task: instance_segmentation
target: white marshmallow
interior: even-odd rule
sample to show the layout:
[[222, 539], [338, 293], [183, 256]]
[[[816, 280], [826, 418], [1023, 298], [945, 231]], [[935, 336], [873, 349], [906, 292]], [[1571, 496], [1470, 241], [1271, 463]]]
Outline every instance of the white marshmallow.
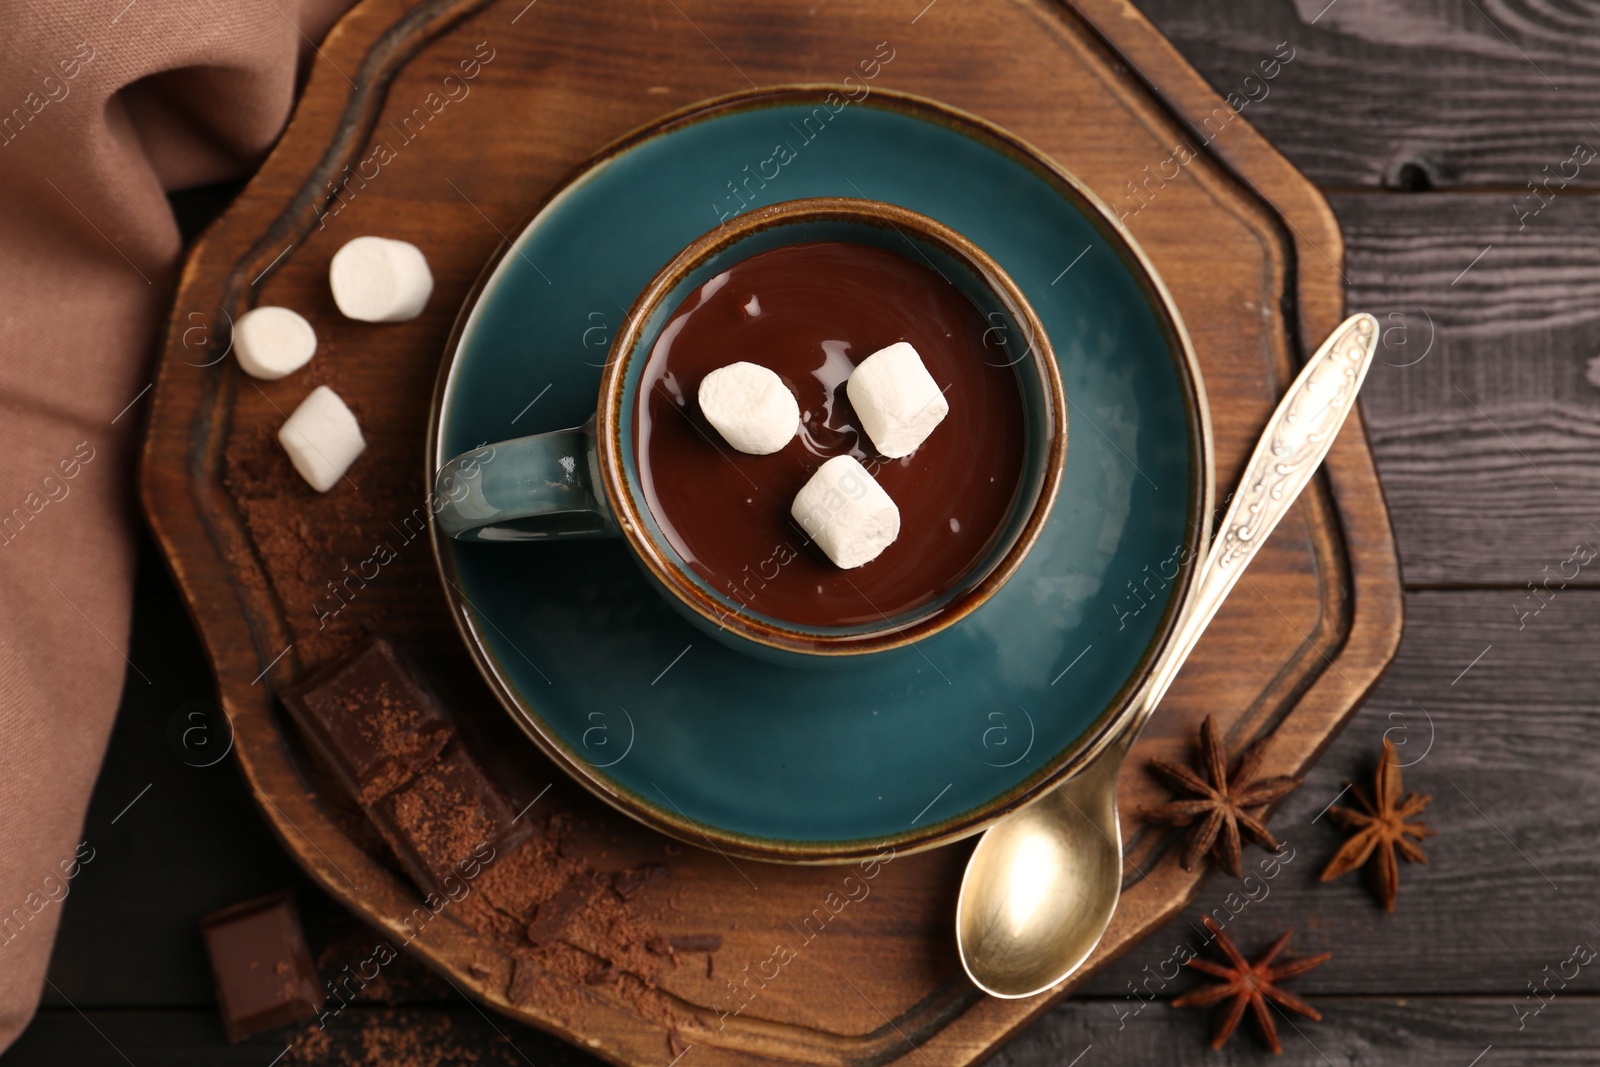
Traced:
[[879, 453], [888, 458], [899, 458], [910, 454], [927, 438], [948, 413], [949, 405], [939, 387], [927, 370], [915, 348], [907, 342], [897, 342], [874, 353], [855, 368], [847, 382], [847, 394], [863, 427]]
[[242, 369], [255, 378], [265, 380], [279, 379], [301, 368], [312, 358], [317, 346], [317, 339], [311, 324], [302, 316], [287, 307], [263, 306], [251, 310], [239, 318], [233, 328], [233, 350]]
[[301, 403], [280, 429], [277, 437], [295, 468], [313, 488], [320, 492], [326, 492], [341, 479], [366, 446], [356, 419], [338, 395], [326, 386], [318, 386]]
[[764, 455], [779, 451], [794, 437], [799, 428], [800, 414], [796, 399], [777, 374], [770, 369], [748, 362], [737, 362], [713, 371], [703, 378], [698, 390], [698, 400], [704, 416], [732, 447], [747, 454]]
[[791, 515], [836, 565], [845, 569], [854, 569], [874, 559], [897, 538], [900, 528], [900, 514], [894, 502], [866, 469], [853, 457], [846, 455], [832, 458], [822, 464], [797, 494], [791, 508]]
[[433, 288], [433, 280], [423, 253], [415, 246], [406, 242], [373, 236], [361, 236], [348, 241], [332, 258], [329, 273], [330, 287], [339, 310], [349, 318], [369, 322], [395, 322], [415, 318], [422, 310]]

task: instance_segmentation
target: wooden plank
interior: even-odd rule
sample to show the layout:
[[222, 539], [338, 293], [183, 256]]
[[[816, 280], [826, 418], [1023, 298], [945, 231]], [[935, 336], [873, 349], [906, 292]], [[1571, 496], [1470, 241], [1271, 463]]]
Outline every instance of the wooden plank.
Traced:
[[[464, 1006], [452, 1008], [358, 1009], [329, 1029], [327, 1048], [294, 1050], [291, 1042], [305, 1032], [291, 1028], [232, 1047], [223, 1041], [215, 1020], [198, 1011], [75, 1012], [69, 1009], [46, 1011], [7, 1054], [7, 1067], [42, 1067], [68, 1063], [78, 1067], [121, 1067], [127, 1063], [157, 1062], [174, 1067], [258, 1067], [291, 1045], [281, 1064], [355, 1065], [397, 1063], [587, 1065], [599, 1062], [534, 1030], [507, 1021], [490, 1024]], [[1557, 999], [1521, 1032], [1502, 998], [1323, 998], [1316, 1001], [1325, 1019], [1319, 1024], [1296, 1019], [1297, 1031], [1281, 1023], [1285, 1067], [1320, 1067], [1327, 1062], [1404, 1062], [1410, 1067], [1463, 1067], [1490, 1045], [1507, 1061], [1590, 1065], [1599, 1054], [1600, 998], [1574, 995]], [[1211, 1024], [1207, 1012], [1176, 1010], [1157, 1002], [1118, 1029], [1119, 1018], [1105, 1001], [1071, 1000], [1058, 1005], [1036, 1028], [1020, 1036], [989, 1062], [997, 1067], [1060, 1067], [1092, 1045], [1095, 1063], [1102, 1065], [1160, 1063], [1178, 1067], [1218, 1067], [1259, 1063], [1264, 1051], [1250, 1032], [1238, 1037], [1221, 1055], [1204, 1046]]]
[[1320, 998], [1314, 1003], [1324, 1016], [1320, 1023], [1293, 1016], [1292, 1026], [1281, 1013], [1275, 1015], [1284, 1053], [1274, 1058], [1255, 1034], [1253, 1020], [1246, 1019], [1222, 1053], [1209, 1048], [1212, 1020], [1208, 1009], [1174, 1009], [1165, 1003], [1153, 1003], [1119, 1029], [1120, 1019], [1105, 1002], [1066, 1001], [1054, 1008], [1042, 1025], [1019, 1037], [990, 1062], [991, 1067], [1071, 1067], [1080, 1054], [1082, 1066], [1159, 1064], [1163, 1067], [1237, 1067], [1271, 1062], [1277, 1067], [1328, 1067], [1332, 1064], [1403, 1064], [1407, 1067], [1493, 1067], [1498, 1064], [1591, 1065], [1600, 1059], [1600, 998], [1576, 994], [1558, 998], [1521, 1032], [1506, 998]]
[[1600, 203], [1591, 193], [1563, 195], [1521, 229], [1504, 196], [1494, 194], [1408, 195], [1345, 195], [1332, 198], [1348, 240], [1349, 307], [1376, 313], [1385, 327], [1385, 341], [1361, 399], [1395, 527], [1408, 584], [1497, 583], [1523, 588], [1532, 609], [1538, 605], [1524, 583], [1596, 584], [1600, 568], [1563, 565], [1580, 541], [1600, 547], [1600, 467], [1593, 462], [1600, 433], [1600, 387], [1588, 379], [1588, 363], [1600, 355], [1594, 333], [1600, 310]]
[[[1468, 0], [1224, 0], [1138, 0], [1139, 7], [1221, 94], [1237, 94], [1243, 116], [1320, 186], [1463, 188], [1495, 185], [1527, 195], [1526, 183], [1559, 174], [1578, 143], [1600, 149], [1591, 103], [1597, 81], [1593, 15], [1572, 7], [1521, 2], [1489, 4]], [[1272, 58], [1282, 42], [1288, 42], [1295, 56], [1272, 81], [1262, 82], [1260, 64]], [[1565, 168], [1576, 186], [1600, 184], [1600, 160]], [[1152, 69], [1157, 85], [1166, 74]]]
[[77, 1010], [66, 1008], [44, 1010], [4, 1057], [5, 1067], [122, 1067], [160, 1064], [166, 1067], [393, 1067], [463, 1065], [482, 1067], [526, 1067], [530, 1063], [560, 1067], [592, 1067], [600, 1061], [535, 1029], [502, 1019], [492, 1021], [458, 998], [454, 1005], [402, 1008], [351, 1006], [332, 1019], [324, 1032], [315, 1021], [259, 1035], [235, 1046], [226, 1043], [214, 1012], [198, 1010]]
[[[1590, 1065], [1600, 1058], [1600, 997], [1581, 995], [1559, 996], [1520, 1032], [1505, 998], [1414, 998], [1322, 997], [1315, 1002], [1325, 1019], [1319, 1024], [1295, 1018], [1297, 1030], [1279, 1021], [1285, 1053], [1271, 1062], [1282, 1067], [1324, 1067], [1328, 1064], [1403, 1063], [1410, 1067], [1466, 1067], [1491, 1044], [1480, 1064], [1519, 1063]], [[451, 1008], [356, 1009], [330, 1027], [328, 1046], [313, 1056], [305, 1045], [279, 1060], [279, 1067], [400, 1064], [583, 1067], [600, 1062], [535, 1030], [502, 1019], [490, 1023], [464, 1005]], [[225, 1043], [214, 1019], [205, 1013], [177, 1011], [90, 1012], [47, 1010], [6, 1055], [6, 1067], [125, 1067], [128, 1062], [179, 1067], [263, 1067], [304, 1031], [290, 1028], [233, 1047]], [[1067, 1067], [1088, 1048], [1080, 1063], [1105, 1067], [1156, 1063], [1169, 1067], [1231, 1067], [1264, 1063], [1267, 1053], [1244, 1021], [1243, 1031], [1221, 1054], [1208, 1049], [1211, 1018], [1206, 1010], [1177, 1010], [1160, 1001], [1122, 1022], [1107, 1001], [1071, 999], [1060, 1004], [988, 1062], [994, 1067]]]
[[[1360, 713], [1269, 822], [1274, 833], [1295, 851], [1274, 880], [1243, 883], [1215, 874], [1183, 915], [1084, 985], [1083, 994], [1122, 998], [1124, 1011], [1138, 1005], [1129, 992], [1166, 967], [1181, 942], [1198, 951], [1204, 915], [1237, 923], [1238, 938], [1252, 945], [1293, 926], [1301, 952], [1332, 951], [1336, 958], [1300, 981], [1301, 990], [1323, 994], [1503, 994], [1521, 1004], [1527, 984], [1558, 968], [1580, 941], [1600, 950], [1600, 915], [1594, 911], [1594, 885], [1600, 866], [1592, 843], [1600, 812], [1600, 752], [1593, 744], [1592, 681], [1600, 667], [1600, 591], [1566, 592], [1519, 632], [1507, 591], [1420, 591], [1407, 596], [1407, 627], [1395, 665]], [[1425, 843], [1427, 866], [1403, 866], [1397, 913], [1384, 915], [1359, 874], [1325, 885], [1315, 879], [1345, 836], [1321, 814], [1350, 778], [1369, 783], [1385, 730], [1399, 746], [1406, 789], [1434, 795], [1425, 819], [1439, 834]], [[1600, 992], [1599, 966], [1580, 969], [1567, 991]], [[1184, 982], [1149, 987], [1168, 995]], [[1249, 848], [1246, 859], [1264, 860], [1265, 852]], [[1260, 898], [1246, 905], [1234, 892]]]

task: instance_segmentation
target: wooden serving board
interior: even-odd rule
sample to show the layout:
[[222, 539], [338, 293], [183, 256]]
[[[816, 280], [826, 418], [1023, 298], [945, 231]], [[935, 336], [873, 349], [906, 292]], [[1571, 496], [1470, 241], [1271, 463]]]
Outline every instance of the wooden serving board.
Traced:
[[[628, 904], [638, 920], [665, 934], [721, 934], [714, 975], [699, 963], [667, 969], [645, 996], [562, 978], [481, 935], [447, 907], [410, 948], [484, 1004], [560, 1034], [619, 1064], [665, 1064], [682, 1054], [709, 1063], [883, 1064], [914, 1053], [924, 1065], [977, 1061], [1068, 990], [1019, 1002], [985, 998], [964, 978], [953, 950], [952, 909], [968, 843], [895, 859], [877, 871], [868, 895], [835, 911], [848, 870], [743, 864], [662, 838], [598, 803], [551, 768], [495, 704], [454, 634], [426, 543], [404, 523], [425, 501], [422, 445], [430, 391], [449, 328], [479, 268], [553, 185], [604, 143], [674, 107], [752, 85], [841, 80], [886, 41], [895, 53], [873, 84], [930, 96], [992, 120], [1039, 146], [1119, 208], [1172, 290], [1201, 357], [1215, 425], [1219, 497], [1230, 489], [1261, 426], [1299, 361], [1342, 318], [1342, 238], [1325, 200], [1207, 86], [1125, 0], [921, 0], [819, 7], [810, 1], [673, 0], [591, 5], [575, 0], [366, 0], [329, 34], [288, 131], [246, 191], [195, 247], [182, 278], [160, 363], [140, 482], [146, 511], [201, 629], [234, 730], [239, 763], [283, 843], [327, 890], [398, 942], [419, 899], [307, 754], [272, 695], [376, 628], [413, 653], [454, 711], [471, 746], [520, 806], [539, 797], [536, 817], [561, 827], [561, 851], [606, 872], [656, 860], [669, 872]], [[1388, 665], [1400, 635], [1400, 585], [1391, 532], [1360, 420], [1351, 419], [1325, 468], [1206, 634], [1120, 780], [1123, 816], [1167, 794], [1143, 767], [1150, 753], [1181, 760], [1204, 713], [1219, 715], [1235, 748], [1268, 731], [1277, 736], [1265, 774], [1297, 773], [1314, 760]], [[427, 250], [437, 283], [426, 313], [412, 322], [375, 328], [341, 319], [330, 302], [326, 265], [342, 242], [366, 232], [410, 239]], [[272, 437], [289, 409], [326, 382], [356, 410], [370, 443], [349, 482], [320, 497], [293, 478]], [[1090, 970], [1122, 952], [1184, 906], [1199, 882], [1176, 866], [1173, 839], [1129, 821], [1130, 871], [1121, 906]], [[227, 323], [258, 303], [296, 307], [316, 324], [322, 347], [308, 369], [277, 383], [254, 383], [227, 358]], [[314, 605], [383, 541], [396, 557], [320, 627]], [[796, 949], [775, 977], [749, 983], [781, 943]], [[1237, 73], [1259, 79], [1290, 49]], [[803, 941], [798, 927], [813, 914], [829, 921]]]

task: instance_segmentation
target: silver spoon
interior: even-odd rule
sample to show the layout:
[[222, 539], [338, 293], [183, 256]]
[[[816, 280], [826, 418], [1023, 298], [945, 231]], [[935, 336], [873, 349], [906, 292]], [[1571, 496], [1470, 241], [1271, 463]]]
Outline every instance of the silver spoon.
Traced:
[[1377, 319], [1366, 313], [1354, 315], [1336, 328], [1296, 378], [1264, 429], [1170, 641], [1152, 667], [1122, 727], [1073, 777], [1029, 806], [995, 824], [983, 836], [968, 862], [957, 904], [956, 931], [959, 955], [967, 973], [984, 991], [1001, 998], [1026, 998], [1055, 986], [1075, 972], [1099, 944], [1118, 902], [1122, 877], [1122, 848], [1115, 794], [1117, 774], [1134, 741], [1232, 587], [1321, 464], [1350, 410], [1373, 358], [1379, 334]]

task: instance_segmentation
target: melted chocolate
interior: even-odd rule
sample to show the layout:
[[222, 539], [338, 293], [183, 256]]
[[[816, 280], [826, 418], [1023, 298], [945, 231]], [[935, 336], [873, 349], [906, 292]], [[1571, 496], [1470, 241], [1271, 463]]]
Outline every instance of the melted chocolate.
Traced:
[[[650, 509], [670, 543], [698, 574], [752, 611], [794, 623], [825, 626], [877, 623], [928, 603], [956, 586], [985, 557], [1010, 513], [1022, 474], [1024, 419], [1017, 372], [984, 344], [987, 321], [963, 293], [926, 266], [882, 248], [839, 242], [816, 242], [779, 248], [750, 257], [702, 285], [674, 311], [650, 354], [641, 379], [634, 429], [641, 481]], [[857, 569], [836, 568], [789, 516], [793, 497], [823, 461], [839, 454], [852, 454], [870, 470], [901, 511], [901, 535], [879, 557]], [[896, 341], [910, 341], [949, 400], [950, 413], [914, 453], [897, 461], [877, 455], [850, 406], [844, 384], [855, 364]], [[773, 369], [796, 396], [802, 415], [800, 432], [781, 452], [750, 456], [732, 449], [702, 417], [696, 398], [700, 382], [710, 371], [742, 359]]]

